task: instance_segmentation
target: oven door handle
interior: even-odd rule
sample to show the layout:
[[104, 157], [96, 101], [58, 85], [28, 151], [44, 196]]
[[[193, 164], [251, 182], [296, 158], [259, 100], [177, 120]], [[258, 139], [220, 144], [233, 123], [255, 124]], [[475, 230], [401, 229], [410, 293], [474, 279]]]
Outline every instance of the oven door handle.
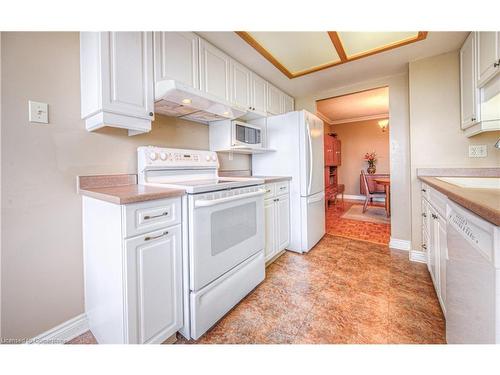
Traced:
[[198, 199], [200, 200], [195, 200], [194, 207], [197, 208], [204, 207], [208, 207], [237, 200], [254, 197], [266, 194], [266, 189], [260, 189], [250, 193], [240, 194], [228, 197], [210, 200]]

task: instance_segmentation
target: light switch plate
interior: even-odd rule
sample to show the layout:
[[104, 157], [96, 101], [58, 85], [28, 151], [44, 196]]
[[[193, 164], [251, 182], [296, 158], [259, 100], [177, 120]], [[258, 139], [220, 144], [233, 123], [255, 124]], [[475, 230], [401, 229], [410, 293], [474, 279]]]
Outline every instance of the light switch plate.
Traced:
[[469, 145], [469, 157], [474, 158], [480, 158], [487, 157], [487, 146], [485, 145]]
[[31, 122], [42, 123], [48, 124], [48, 104], [46, 103], [37, 102], [33, 101], [29, 101], [29, 121]]

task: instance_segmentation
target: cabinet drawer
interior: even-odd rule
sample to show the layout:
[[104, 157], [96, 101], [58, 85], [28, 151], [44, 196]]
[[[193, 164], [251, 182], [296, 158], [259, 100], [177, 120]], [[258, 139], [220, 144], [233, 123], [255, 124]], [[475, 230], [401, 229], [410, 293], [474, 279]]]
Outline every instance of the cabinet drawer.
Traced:
[[275, 184], [265, 184], [264, 187], [266, 191], [265, 196], [264, 194], [264, 199], [266, 199], [274, 197], [276, 192], [276, 188]]
[[276, 194], [277, 195], [279, 195], [288, 194], [289, 190], [289, 184], [286, 180], [285, 182], [279, 182], [275, 184]]
[[129, 237], [145, 233], [150, 231], [180, 223], [181, 219], [181, 198], [171, 198], [173, 199], [158, 200], [131, 204], [124, 206], [124, 212], [125, 230], [124, 237]]

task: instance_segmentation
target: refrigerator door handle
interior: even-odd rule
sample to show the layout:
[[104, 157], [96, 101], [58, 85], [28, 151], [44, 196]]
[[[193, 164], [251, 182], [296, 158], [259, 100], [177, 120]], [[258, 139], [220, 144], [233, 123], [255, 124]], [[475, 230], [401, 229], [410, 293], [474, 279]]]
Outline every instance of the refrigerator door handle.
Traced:
[[308, 178], [308, 182], [307, 191], [308, 195], [311, 193], [312, 177], [313, 160], [312, 147], [311, 129], [310, 128], [309, 121], [306, 120], [306, 124], [309, 148], [309, 159]]

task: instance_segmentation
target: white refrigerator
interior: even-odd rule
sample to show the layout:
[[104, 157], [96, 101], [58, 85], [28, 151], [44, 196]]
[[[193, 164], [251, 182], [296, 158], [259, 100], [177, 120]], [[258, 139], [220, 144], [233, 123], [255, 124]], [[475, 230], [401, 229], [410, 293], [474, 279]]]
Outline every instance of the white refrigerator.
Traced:
[[267, 118], [267, 147], [275, 151], [252, 155], [252, 175], [275, 176], [291, 176], [290, 186], [291, 234], [288, 249], [300, 253], [309, 251], [325, 234], [325, 204], [324, 181], [324, 138], [323, 121], [314, 115], [306, 111], [297, 111]]

